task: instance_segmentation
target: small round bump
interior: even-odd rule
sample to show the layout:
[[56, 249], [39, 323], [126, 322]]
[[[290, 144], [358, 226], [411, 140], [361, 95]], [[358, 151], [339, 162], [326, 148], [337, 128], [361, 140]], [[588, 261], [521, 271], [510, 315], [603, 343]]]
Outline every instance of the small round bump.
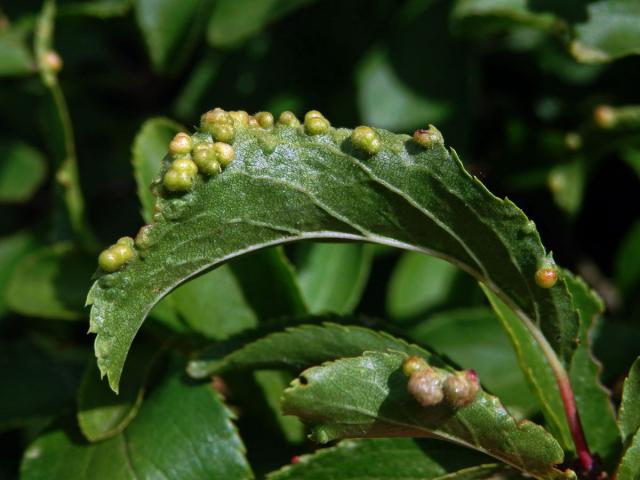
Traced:
[[146, 225], [141, 227], [136, 235], [134, 242], [136, 247], [139, 249], [144, 249], [150, 246], [151, 242], [151, 233], [153, 229], [153, 225]]
[[128, 245], [118, 243], [109, 248], [120, 261], [122, 264], [126, 263], [134, 257], [134, 251], [132, 247]]
[[305, 124], [309, 119], [316, 118], [325, 118], [323, 114], [320, 112], [316, 110], [310, 110], [305, 114], [304, 118]]
[[184, 132], [180, 132], [174, 136], [169, 145], [169, 150], [172, 155], [176, 155], [187, 154], [192, 150], [193, 146], [193, 142], [190, 136]]
[[222, 142], [216, 142], [213, 146], [213, 148], [217, 162], [223, 167], [227, 167], [234, 159], [235, 155], [235, 151], [232, 146]]
[[239, 126], [247, 126], [249, 122], [249, 116], [247, 112], [245, 111], [230, 111], [229, 115], [235, 123]]
[[208, 125], [217, 124], [232, 124], [232, 117], [229, 113], [224, 110], [220, 108], [216, 108], [205, 113], [201, 118], [201, 122]]
[[570, 150], [574, 151], [579, 150], [582, 146], [583, 142], [582, 137], [579, 133], [575, 132], [568, 132], [565, 136], [564, 141], [565, 139], [565, 146]]
[[480, 389], [479, 382], [477, 376], [473, 370], [468, 370], [457, 372], [447, 377], [443, 385], [444, 394], [448, 402], [454, 407], [459, 408], [469, 405], [474, 401]]
[[416, 372], [430, 368], [428, 364], [424, 358], [417, 356], [409, 356], [403, 363], [402, 368], [405, 375], [409, 377]]
[[353, 131], [351, 137], [351, 141], [356, 148], [365, 152], [370, 155], [378, 153], [382, 147], [382, 143], [377, 133], [372, 128], [365, 126], [358, 126]]
[[215, 140], [221, 142], [230, 143], [234, 140], [235, 136], [235, 128], [230, 124], [219, 123], [212, 125], [211, 132]]
[[257, 119], [253, 116], [249, 116], [248, 119], [248, 126], [251, 128], [258, 128], [260, 125]]
[[538, 269], [535, 273], [535, 282], [538, 286], [542, 288], [549, 289], [553, 287], [557, 283], [558, 277], [557, 270], [555, 266], [546, 266]]
[[101, 269], [107, 272], [115, 272], [121, 267], [122, 263], [119, 256], [111, 248], [107, 248], [101, 252], [98, 258], [98, 264]]
[[323, 117], [314, 117], [306, 118], [305, 116], [304, 128], [305, 126], [305, 132], [310, 135], [318, 135], [323, 134], [328, 132], [330, 125], [328, 121]]
[[206, 175], [212, 175], [220, 173], [221, 169], [213, 144], [208, 143], [204, 143], [196, 146], [193, 151], [192, 156], [200, 172]]
[[170, 168], [179, 172], [184, 172], [190, 175], [195, 175], [198, 171], [198, 167], [195, 162], [188, 158], [180, 158], [173, 161]]
[[296, 127], [300, 125], [300, 123], [295, 114], [290, 111], [283, 111], [280, 115], [278, 121], [279, 124], [294, 127]]
[[611, 106], [607, 105], [600, 105], [596, 107], [593, 113], [594, 122], [601, 128], [607, 129], [614, 127], [616, 122], [616, 117], [615, 110]]
[[433, 125], [429, 125], [429, 129], [420, 129], [415, 131], [413, 138], [415, 142], [422, 146], [426, 148], [432, 148], [438, 145], [444, 145], [444, 139], [440, 131]]
[[270, 129], [273, 127], [274, 123], [274, 119], [273, 115], [269, 112], [259, 112], [255, 114], [255, 117], [261, 127], [265, 129]]
[[169, 169], [165, 174], [163, 178], [163, 183], [164, 187], [171, 191], [175, 192], [182, 191], [186, 191], [190, 189], [193, 185], [194, 181], [194, 175], [183, 171], [178, 171], [174, 169]]
[[50, 50], [45, 53], [44, 58], [44, 63], [48, 69], [54, 73], [58, 73], [62, 70], [63, 66], [63, 62], [60, 56], [55, 50]]
[[434, 406], [442, 402], [444, 397], [442, 376], [431, 368], [418, 371], [412, 374], [407, 385], [407, 390], [422, 406], [427, 407]]

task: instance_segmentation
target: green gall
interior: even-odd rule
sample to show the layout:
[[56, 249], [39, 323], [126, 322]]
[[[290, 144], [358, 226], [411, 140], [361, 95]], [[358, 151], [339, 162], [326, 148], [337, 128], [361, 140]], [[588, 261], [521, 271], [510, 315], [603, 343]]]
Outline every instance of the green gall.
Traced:
[[209, 111], [202, 115], [201, 119], [201, 123], [206, 126], [217, 124], [232, 124], [232, 117], [229, 113], [224, 110], [220, 108], [216, 108]]
[[206, 175], [214, 175], [221, 172], [221, 168], [217, 158], [216, 150], [213, 144], [207, 143], [196, 145], [192, 153], [193, 159], [200, 172]]
[[429, 129], [420, 129], [415, 131], [413, 138], [415, 142], [422, 146], [426, 148], [432, 148], [438, 145], [444, 145], [444, 139], [440, 131], [433, 125], [429, 125]]
[[294, 127], [296, 127], [300, 125], [300, 123], [295, 114], [290, 111], [283, 111], [280, 115], [278, 121], [279, 124]]
[[443, 386], [443, 379], [441, 374], [430, 368], [415, 372], [411, 375], [407, 387], [408, 392], [413, 396], [420, 405], [427, 407], [434, 406], [442, 402], [444, 397]]
[[607, 105], [600, 105], [596, 107], [593, 113], [593, 117], [595, 124], [601, 128], [607, 129], [615, 127], [616, 122], [616, 115], [615, 111], [611, 106]]
[[404, 360], [402, 367], [403, 372], [408, 378], [414, 373], [423, 370], [431, 368], [424, 358], [417, 356], [411, 356]]
[[232, 143], [235, 137], [235, 129], [232, 125], [228, 124], [214, 124], [210, 130], [214, 139], [219, 142]]
[[248, 121], [248, 126], [251, 128], [258, 128], [260, 125], [257, 119], [253, 116], [249, 116]]
[[582, 139], [581, 135], [576, 132], [568, 132], [565, 136], [565, 146], [570, 150], [574, 151], [579, 150], [582, 146]]
[[382, 143], [377, 133], [372, 128], [365, 126], [358, 126], [352, 131], [351, 140], [354, 147], [365, 152], [370, 155], [376, 154], [382, 147]]
[[175, 169], [169, 169], [165, 174], [163, 178], [163, 184], [166, 189], [173, 192], [185, 191], [189, 190], [193, 186], [194, 180], [194, 175], [187, 172], [174, 170]]
[[305, 114], [304, 119], [305, 123], [309, 120], [313, 118], [325, 118], [323, 114], [320, 112], [316, 110], [310, 110]]
[[134, 242], [136, 247], [139, 249], [144, 249], [148, 248], [151, 244], [151, 233], [153, 229], [153, 225], [146, 225], [141, 227], [136, 235]]
[[169, 145], [169, 152], [173, 155], [180, 155], [189, 153], [193, 147], [193, 142], [190, 136], [186, 133], [180, 132], [174, 136]]
[[193, 176], [198, 172], [198, 167], [195, 162], [188, 158], [180, 158], [173, 161], [170, 168], [179, 172], [185, 172]]
[[555, 266], [549, 265], [551, 266], [544, 266], [538, 269], [535, 273], [535, 282], [538, 286], [542, 288], [549, 289], [553, 287], [557, 283], [558, 277], [557, 270]]
[[98, 258], [98, 264], [101, 269], [107, 272], [114, 272], [118, 270], [122, 265], [120, 258], [111, 248], [107, 248], [101, 252]]
[[322, 134], [327, 133], [330, 127], [329, 122], [325, 118], [321, 117], [313, 117], [309, 118], [305, 118], [304, 128], [306, 133], [310, 135], [318, 135]]
[[480, 388], [479, 382], [476, 373], [472, 370], [457, 372], [447, 377], [444, 382], [443, 387], [444, 394], [449, 404], [456, 408], [460, 408], [469, 405], [475, 400]]
[[271, 129], [274, 124], [274, 119], [273, 115], [269, 112], [259, 112], [254, 115], [257, 121], [260, 126], [265, 129]]
[[525, 234], [533, 234], [536, 230], [536, 225], [534, 221], [533, 220], [529, 220], [523, 225], [522, 229]]
[[216, 142], [213, 146], [213, 148], [217, 162], [223, 167], [227, 166], [234, 160], [235, 154], [233, 147], [225, 143], [221, 142]]
[[117, 243], [117, 244], [113, 245], [110, 249], [116, 257], [120, 260], [121, 264], [126, 263], [132, 259], [135, 255], [134, 249], [129, 245]]
[[132, 248], [133, 248], [134, 244], [134, 240], [130, 237], [129, 236], [125, 236], [118, 239], [119, 240], [115, 243], [118, 244], [128, 246]]
[[244, 126], [244, 127], [248, 126], [249, 120], [249, 114], [245, 111], [232, 111], [228, 113], [230, 114], [229, 115], [237, 126]]

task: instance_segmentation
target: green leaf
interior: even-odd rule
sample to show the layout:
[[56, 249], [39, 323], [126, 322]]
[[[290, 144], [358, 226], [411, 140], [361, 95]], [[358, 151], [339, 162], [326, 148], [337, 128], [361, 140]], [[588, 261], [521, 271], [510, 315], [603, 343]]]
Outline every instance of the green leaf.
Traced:
[[129, 368], [123, 380], [119, 395], [114, 394], [105, 382], [100, 381], [99, 371], [93, 361], [89, 362], [84, 374], [78, 393], [78, 421], [81, 432], [91, 442], [107, 439], [123, 431], [135, 417], [141, 407], [146, 385], [151, 369], [158, 355], [157, 349], [141, 344], [133, 349], [129, 357]]
[[347, 326], [324, 322], [322, 325], [305, 325], [287, 328], [283, 331], [272, 333], [242, 347], [225, 356], [220, 356], [220, 347], [216, 345], [211, 349], [205, 351], [189, 363], [188, 372], [196, 378], [202, 378], [231, 369], [287, 368], [297, 370], [342, 357], [357, 356], [366, 351], [382, 351], [393, 350], [423, 357], [435, 365], [444, 366], [444, 363], [419, 346], [411, 344], [383, 332], [379, 332], [358, 326]]
[[79, 363], [75, 355], [69, 355], [59, 352], [53, 352], [29, 340], [0, 340], [0, 375], [3, 393], [0, 397], [0, 431], [21, 427], [34, 420], [45, 418], [73, 408], [74, 395], [82, 373], [82, 363], [87, 357], [83, 355]]
[[626, 444], [629, 440], [640, 428], [640, 357], [633, 364], [624, 383], [624, 387], [622, 401], [620, 406], [618, 424], [622, 437], [624, 443]]
[[580, 319], [580, 344], [573, 358], [569, 371], [571, 383], [580, 415], [582, 424], [590, 450], [598, 454], [605, 460], [613, 460], [613, 456], [619, 451], [620, 443], [620, 435], [616, 422], [614, 408], [610, 397], [610, 393], [602, 384], [600, 380], [602, 367], [600, 363], [593, 355], [591, 349], [591, 335], [595, 322], [596, 317], [602, 313], [604, 306], [601, 299], [580, 279], [564, 270], [563, 275], [573, 299], [574, 304], [579, 313]]
[[187, 59], [195, 39], [200, 33], [200, 25], [202, 20], [204, 3], [199, 0], [134, 0], [135, 17], [144, 38], [154, 69], [159, 72], [170, 72], [175, 73]]
[[442, 99], [424, 97], [405, 84], [395, 71], [387, 52], [380, 49], [374, 49], [366, 55], [356, 72], [356, 79], [358, 86], [358, 103], [362, 118], [366, 123], [391, 130], [403, 130], [423, 124], [428, 121], [434, 123], [442, 121], [450, 115], [452, 107], [449, 101]]
[[640, 476], [640, 430], [633, 437], [629, 446], [625, 451], [623, 456], [618, 466], [615, 476], [616, 480], [637, 480]]
[[402, 255], [392, 273], [387, 292], [387, 310], [390, 316], [396, 319], [411, 319], [444, 302], [448, 295], [458, 270], [451, 264], [435, 257], [430, 257], [414, 252], [407, 252]]
[[488, 33], [499, 31], [516, 26], [524, 26], [537, 28], [546, 31], [550, 30], [556, 23], [556, 17], [547, 13], [540, 13], [531, 11], [526, 0], [457, 0], [451, 15], [457, 31], [469, 34]]
[[530, 333], [513, 312], [483, 285], [483, 289], [512, 344], [520, 366], [532, 392], [537, 400], [544, 416], [548, 427], [565, 450], [572, 451], [574, 447], [572, 439], [564, 413], [562, 398], [552, 369], [545, 357], [542, 350], [532, 337]]
[[304, 442], [305, 438], [305, 430], [304, 426], [297, 417], [283, 415], [280, 406], [280, 401], [283, 391], [293, 379], [292, 373], [276, 370], [261, 370], [254, 372], [254, 377], [258, 386], [262, 391], [271, 416], [281, 431], [288, 442], [295, 444], [300, 444]]
[[132, 163], [137, 186], [138, 197], [142, 206], [142, 216], [146, 222], [151, 222], [155, 200], [150, 187], [152, 182], [157, 176], [162, 164], [162, 160], [166, 153], [168, 144], [175, 134], [184, 130], [179, 124], [169, 119], [161, 117], [156, 117], [148, 120], [142, 125], [135, 138], [132, 149]]
[[23, 202], [30, 199], [41, 184], [45, 177], [46, 173], [46, 163], [40, 152], [26, 144], [15, 142], [10, 142], [0, 145], [0, 158], [2, 158], [0, 165], [0, 202]]
[[640, 4], [634, 0], [601, 0], [590, 3], [587, 8], [589, 18], [585, 22], [574, 25], [575, 38], [570, 47], [571, 53], [580, 61], [587, 63], [598, 63], [609, 62], [628, 55], [640, 54]]
[[577, 158], [570, 162], [554, 167], [549, 173], [547, 184], [556, 205], [570, 215], [575, 215], [580, 209], [583, 199], [587, 172], [585, 162], [583, 158]]
[[351, 313], [357, 306], [367, 281], [371, 267], [372, 253], [370, 246], [357, 244], [341, 244], [319, 243], [311, 245], [306, 252], [299, 268], [298, 281], [310, 313], [317, 314], [330, 312], [341, 314]]
[[55, 428], [40, 436], [25, 452], [21, 467], [21, 478], [26, 480], [52, 478], [62, 478], [70, 480], [91, 478], [96, 480], [154, 478], [178, 479], [183, 480], [209, 478], [242, 479], [253, 478], [248, 464], [244, 456], [244, 448], [232, 422], [231, 414], [208, 384], [192, 385], [179, 376], [173, 375], [155, 390], [144, 403], [134, 421], [122, 432], [102, 442], [89, 444], [83, 441], [75, 425]]
[[31, 74], [36, 72], [35, 62], [23, 38], [16, 32], [4, 31], [0, 33], [0, 77], [26, 75]]
[[633, 294], [635, 288], [640, 285], [640, 221], [636, 221], [622, 240], [621, 244], [615, 256], [615, 277], [617, 286], [625, 293], [630, 296]]
[[87, 286], [95, 267], [95, 259], [72, 244], [63, 243], [41, 248], [22, 259], [15, 269], [8, 284], [6, 297], [8, 306], [13, 310], [24, 315], [61, 320], [76, 320], [84, 317], [84, 302]]
[[195, 331], [209, 338], [222, 339], [248, 328], [254, 327], [257, 323], [256, 315], [247, 303], [241, 287], [229, 267], [225, 265], [194, 280], [178, 288], [170, 296], [173, 307], [188, 325]]
[[372, 242], [423, 252], [443, 257], [490, 286], [527, 324], [539, 326], [566, 365], [576, 347], [577, 317], [562, 278], [553, 289], [538, 288], [534, 280], [535, 272], [548, 257], [532, 224], [513, 203], [493, 197], [478, 180], [466, 173], [456, 155], [438, 144], [425, 149], [406, 136], [378, 130], [384, 149], [368, 158], [352, 147], [347, 129], [332, 129], [325, 135], [307, 136], [301, 128], [278, 126], [270, 132], [237, 126], [234, 144], [236, 158], [223, 174], [205, 181], [199, 177], [192, 191], [181, 196], [167, 195], [157, 198], [162, 215], [150, 230], [148, 247], [122, 270], [100, 277], [89, 292], [88, 303], [93, 304], [90, 331], [98, 333], [95, 347], [101, 372], [108, 375], [111, 386], [116, 390], [126, 354], [149, 309], [166, 294], [188, 278], [245, 253], [286, 242], [316, 239], [334, 239]]
[[59, 16], [70, 15], [76, 15], [92, 17], [104, 19], [123, 16], [127, 14], [131, 8], [132, 0], [94, 0], [94, 1], [68, 2], [59, 6]]
[[218, 0], [209, 21], [207, 35], [209, 43], [216, 47], [233, 47], [259, 32], [269, 23], [283, 16], [291, 11], [310, 3], [313, 0]]
[[411, 338], [421, 344], [427, 344], [439, 354], [444, 356], [462, 367], [473, 368], [478, 374], [484, 387], [499, 397], [516, 416], [523, 417], [532, 412], [539, 406], [532, 396], [525, 379], [517, 364], [517, 360], [509, 340], [493, 312], [486, 308], [472, 308], [451, 310], [436, 314], [410, 328], [408, 333]]
[[445, 478], [453, 480], [489, 478], [505, 467], [489, 463], [487, 458], [467, 449], [458, 448], [432, 440], [422, 441], [405, 438], [385, 438], [378, 439], [343, 440], [334, 447], [322, 449], [312, 454], [300, 456], [296, 464], [286, 466], [268, 475], [267, 480], [324, 480], [330, 478], [334, 480], [353, 480], [369, 478], [384, 478], [400, 480], [428, 479], [432, 480]]
[[6, 291], [12, 274], [15, 268], [28, 253], [35, 249], [38, 243], [35, 235], [29, 232], [18, 232], [9, 237], [0, 239], [0, 317], [4, 315], [8, 309], [6, 298]]
[[428, 408], [422, 407], [407, 391], [407, 380], [401, 369], [405, 354], [371, 352], [359, 357], [343, 359], [304, 371], [283, 396], [284, 413], [297, 415], [312, 428], [312, 438], [323, 443], [333, 439], [349, 437], [378, 437], [385, 436], [430, 437], [445, 440], [486, 453], [523, 471], [542, 478], [553, 478], [561, 475], [553, 466], [563, 461], [563, 451], [551, 435], [539, 426], [527, 421], [517, 423], [506, 411], [497, 398], [481, 392], [472, 404], [454, 411], [444, 403]]

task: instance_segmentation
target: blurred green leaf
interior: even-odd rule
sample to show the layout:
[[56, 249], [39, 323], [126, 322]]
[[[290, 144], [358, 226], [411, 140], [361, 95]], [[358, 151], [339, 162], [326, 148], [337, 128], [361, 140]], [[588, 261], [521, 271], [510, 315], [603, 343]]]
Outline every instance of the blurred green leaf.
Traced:
[[357, 306], [367, 281], [371, 267], [372, 257], [372, 252], [369, 246], [362, 244], [344, 244], [319, 243], [310, 245], [303, 254], [303, 258], [299, 267], [298, 281], [310, 313], [316, 314], [329, 312], [341, 314], [351, 313]]
[[622, 148], [621, 155], [622, 159], [634, 170], [640, 179], [640, 149], [632, 147]]
[[136, 136], [132, 148], [132, 163], [137, 186], [137, 192], [142, 208], [141, 213], [146, 223], [150, 223], [152, 218], [155, 199], [151, 191], [151, 183], [158, 175], [162, 164], [162, 160], [167, 153], [169, 143], [175, 134], [184, 130], [179, 124], [167, 118], [156, 117], [145, 121]]
[[580, 61], [587, 63], [596, 63], [609, 62], [628, 55], [640, 54], [640, 3], [635, 0], [599, 0], [587, 4], [588, 20], [574, 25], [575, 38], [570, 47], [571, 53]]
[[314, 0], [217, 0], [212, 14], [209, 21], [207, 35], [209, 43], [216, 47], [231, 47], [235, 46], [264, 29], [267, 25], [293, 10], [299, 8], [312, 2]]
[[447, 298], [457, 273], [457, 268], [446, 261], [433, 257], [426, 256], [416, 252], [404, 252], [392, 273], [387, 291], [386, 308], [388, 313], [392, 318], [402, 320], [411, 319], [442, 303]]
[[640, 287], [640, 221], [636, 221], [631, 227], [622, 241], [615, 256], [615, 277], [618, 288], [627, 295], [633, 294], [635, 288]]
[[130, 353], [129, 360], [119, 395], [113, 393], [106, 382], [101, 379], [99, 371], [92, 358], [88, 363], [78, 393], [78, 424], [83, 435], [91, 442], [95, 442], [109, 438], [123, 431], [136, 416], [142, 404], [144, 394], [150, 371], [158, 355], [157, 348], [153, 348], [141, 342], [135, 346]]
[[445, 366], [441, 361], [419, 346], [411, 344], [385, 333], [357, 326], [342, 325], [331, 323], [324, 323], [320, 325], [304, 325], [288, 328], [282, 331], [269, 334], [226, 355], [215, 345], [203, 351], [190, 361], [188, 367], [189, 374], [196, 378], [203, 378], [212, 374], [237, 369], [286, 368], [296, 370], [338, 358], [361, 355], [365, 351], [384, 351], [393, 350], [423, 357], [436, 365]]
[[87, 288], [96, 266], [95, 259], [73, 245], [65, 243], [41, 248], [22, 259], [16, 267], [10, 279], [7, 289], [6, 298], [9, 308], [23, 315], [62, 320], [76, 320], [84, 317], [84, 300]]
[[50, 478], [107, 480], [118, 479], [157, 478], [184, 480], [208, 478], [222, 478], [231, 480], [254, 478], [244, 455], [244, 448], [232, 422], [232, 415], [208, 384], [193, 385], [177, 374], [165, 380], [145, 401], [137, 416], [124, 431], [102, 442], [90, 444], [83, 440], [75, 425], [70, 425], [54, 428], [40, 436], [25, 452], [21, 468], [21, 478], [26, 480]]
[[426, 408], [420, 405], [407, 390], [407, 379], [400, 368], [407, 354], [370, 352], [358, 357], [346, 358], [305, 370], [283, 395], [283, 407], [284, 413], [297, 415], [312, 428], [312, 439], [323, 443], [339, 438], [377, 436], [435, 437], [484, 452], [521, 470], [541, 478], [555, 478], [561, 475], [553, 466], [563, 461], [563, 451], [554, 438], [541, 427], [530, 422], [517, 422], [506, 411], [498, 399], [481, 391], [471, 405], [454, 410], [445, 403]]
[[499, 31], [516, 26], [526, 26], [544, 30], [550, 30], [556, 22], [555, 16], [545, 13], [532, 12], [526, 0], [456, 0], [452, 14], [452, 18], [456, 31], [468, 34], [484, 34]]
[[388, 53], [380, 49], [374, 49], [367, 54], [358, 67], [356, 73], [356, 79], [358, 87], [358, 103], [363, 122], [369, 125], [394, 131], [401, 131], [413, 128], [417, 125], [423, 125], [440, 122], [448, 116], [451, 112], [450, 102], [445, 100], [431, 99], [414, 91], [400, 79], [388, 57]]
[[510, 309], [489, 290], [481, 285], [497, 317], [500, 321], [512, 344], [518, 360], [519, 365], [533, 393], [537, 399], [545, 418], [548, 427], [564, 449], [570, 451], [574, 448], [572, 439], [564, 413], [563, 404], [554, 374], [540, 347], [532, 337], [529, 331]]
[[32, 147], [23, 143], [14, 142], [0, 144], [0, 184], [0, 202], [22, 202], [29, 200], [44, 180], [46, 172], [46, 162], [41, 153]]
[[0, 395], [0, 431], [24, 426], [34, 420], [58, 415], [63, 411], [69, 411], [73, 408], [76, 389], [80, 379], [85, 355], [79, 363], [74, 356], [48, 350], [32, 341], [24, 339], [0, 340], [0, 379], [2, 386], [2, 395]]
[[312, 454], [300, 456], [295, 464], [286, 466], [266, 476], [268, 480], [350, 480], [383, 478], [401, 480], [430, 479], [466, 480], [488, 478], [505, 468], [489, 462], [489, 458], [467, 449], [453, 447], [434, 440], [422, 441], [404, 438], [382, 438], [377, 439], [343, 440], [335, 446], [319, 450]]
[[472, 368], [477, 372], [482, 385], [501, 399], [516, 417], [524, 417], [532, 413], [539, 407], [532, 395], [520, 370], [510, 342], [496, 317], [490, 309], [482, 307], [473, 309], [463, 309], [446, 311], [432, 316], [410, 328], [409, 333], [410, 337], [419, 343], [428, 345], [437, 352], [464, 368]]
[[0, 31], [0, 77], [26, 75], [36, 73], [36, 68], [35, 61], [22, 36], [15, 32], [8, 30]]
[[8, 309], [6, 299], [6, 291], [12, 274], [15, 267], [21, 262], [22, 258], [37, 247], [38, 243], [36, 236], [30, 232], [18, 232], [9, 237], [0, 239], [0, 317], [4, 315]]
[[305, 438], [305, 428], [301, 421], [296, 417], [283, 415], [280, 405], [280, 400], [284, 390], [294, 378], [292, 373], [278, 370], [260, 370], [253, 373], [258, 386], [262, 391], [269, 409], [272, 417], [288, 442], [295, 444], [300, 444], [304, 442]]
[[578, 277], [565, 270], [563, 276], [573, 298], [573, 303], [580, 316], [580, 329], [579, 344], [570, 366], [569, 375], [587, 442], [591, 451], [599, 454], [602, 459], [612, 462], [619, 452], [620, 448], [620, 433], [616, 424], [615, 414], [609, 391], [601, 384], [601, 363], [593, 356], [591, 336], [596, 317], [603, 312], [604, 306], [601, 299]]
[[623, 395], [619, 411], [618, 425], [622, 436], [623, 441], [626, 445], [630, 438], [637, 432], [640, 427], [640, 357], [633, 364], [630, 369], [624, 384]]
[[547, 180], [547, 184], [557, 206], [570, 215], [575, 215], [579, 210], [581, 206], [583, 198], [587, 173], [586, 170], [587, 166], [582, 158], [578, 158], [570, 162], [559, 165], [553, 168], [549, 173]]
[[132, 5], [132, 0], [95, 0], [91, 1], [82, 1], [66, 2], [60, 5], [58, 14], [61, 16], [68, 15], [77, 15], [107, 19], [113, 17], [123, 16], [128, 13]]
[[202, 20], [204, 2], [197, 0], [134, 0], [134, 7], [136, 20], [145, 40], [154, 69], [159, 72], [176, 73], [184, 64], [193, 46], [194, 42], [200, 34], [200, 25]]

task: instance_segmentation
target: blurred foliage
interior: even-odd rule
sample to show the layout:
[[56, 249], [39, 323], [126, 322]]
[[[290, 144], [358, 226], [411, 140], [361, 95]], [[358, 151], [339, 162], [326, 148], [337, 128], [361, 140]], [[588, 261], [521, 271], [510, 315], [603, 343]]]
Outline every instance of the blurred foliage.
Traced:
[[[109, 456], [126, 432], [144, 449], [134, 460], [145, 473], [154, 461], [172, 462], [159, 453], [152, 430], [175, 409], [182, 409], [193, 437], [208, 435], [201, 423], [210, 419], [230, 441], [226, 464], [192, 466], [182, 479], [224, 470], [240, 479], [249, 471], [227, 407], [206, 387], [191, 388], [174, 366], [209, 339], [223, 339], [274, 317], [311, 312], [355, 313], [366, 319], [386, 317], [390, 328], [494, 379], [486, 384], [518, 416], [540, 416], [543, 409], [530, 392], [507, 337], [474, 281], [438, 260], [363, 246], [318, 244], [299, 245], [234, 262], [182, 287], [155, 308], [141, 335], [155, 356], [153, 369], [138, 372], [119, 402], [96, 379], [84, 305], [98, 250], [122, 235], [134, 235], [138, 226], [152, 215], [151, 183], [173, 132], [198, 123], [199, 114], [213, 107], [270, 111], [319, 109], [337, 126], [365, 123], [403, 133], [435, 123], [466, 162], [466, 167], [496, 194], [509, 197], [533, 219], [557, 262], [582, 275], [604, 300], [607, 308], [590, 338], [615, 401], [620, 401], [622, 380], [640, 351], [640, 95], [640, 6], [636, 0], [553, 1], [539, 0], [356, 0], [67, 0], [20, 0], [0, 4], [0, 260], [0, 478], [16, 478], [24, 451], [23, 478], [80, 478], [74, 470], [47, 470], [60, 455], [87, 458], [96, 450]], [[238, 415], [237, 423], [253, 471], [259, 476], [289, 462], [292, 455], [313, 452], [314, 446], [302, 440], [301, 425], [280, 414], [276, 400], [289, 379], [288, 374], [267, 370], [237, 378], [215, 377], [213, 382]], [[124, 478], [101, 463], [91, 478]], [[190, 408], [207, 408], [209, 419], [199, 419]], [[189, 450], [192, 438], [178, 438], [179, 449]], [[91, 443], [107, 432], [118, 432], [103, 443]], [[79, 388], [81, 425], [75, 421]], [[176, 344], [169, 349], [163, 342], [175, 336]], [[83, 380], [83, 369], [95, 376]]]

